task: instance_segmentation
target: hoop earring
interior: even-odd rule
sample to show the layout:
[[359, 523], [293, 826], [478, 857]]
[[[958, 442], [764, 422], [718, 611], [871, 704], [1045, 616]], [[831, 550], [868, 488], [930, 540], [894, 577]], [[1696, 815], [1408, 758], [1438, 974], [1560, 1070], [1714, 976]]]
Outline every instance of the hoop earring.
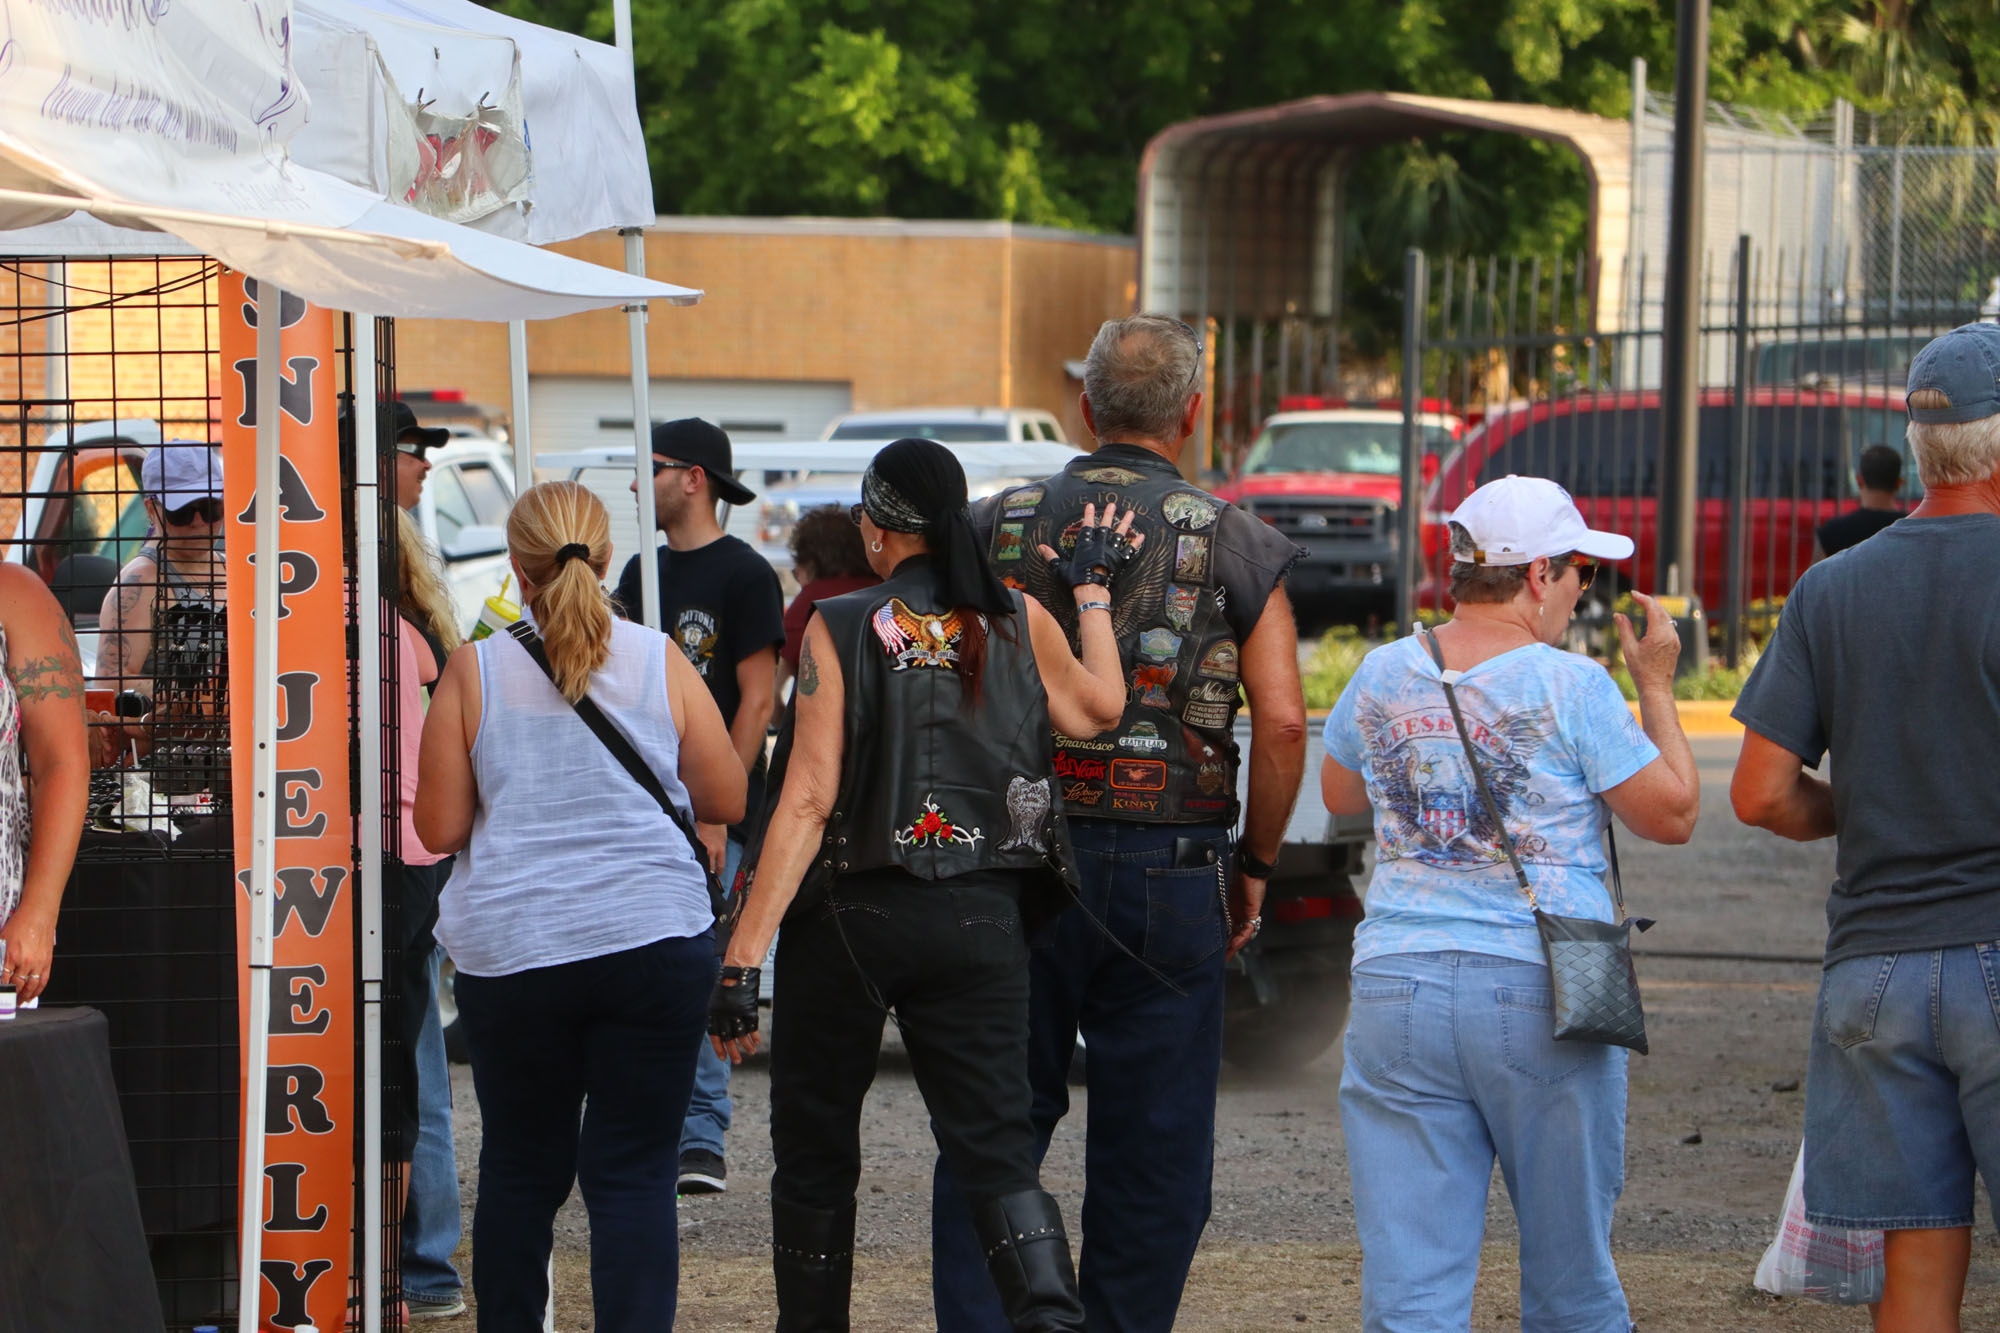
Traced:
[[880, 553], [883, 549], [883, 544], [879, 539], [871, 544], [870, 550], [875, 553]]

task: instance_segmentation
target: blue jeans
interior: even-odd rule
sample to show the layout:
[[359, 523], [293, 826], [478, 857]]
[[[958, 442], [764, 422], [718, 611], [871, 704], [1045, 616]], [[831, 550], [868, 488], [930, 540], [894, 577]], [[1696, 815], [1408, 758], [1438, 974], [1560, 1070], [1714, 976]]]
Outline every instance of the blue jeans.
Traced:
[[580, 1186], [591, 1229], [592, 1327], [600, 1333], [659, 1333], [674, 1326], [678, 1284], [677, 1155], [671, 1115], [689, 1098], [696, 1050], [706, 1044], [707, 1008], [719, 969], [710, 932], [695, 937], [671, 938], [612, 954], [492, 978], [459, 973], [456, 987], [483, 1123], [479, 1186], [474, 1218], [474, 1287], [482, 1333], [540, 1333], [544, 1326], [554, 1217], [574, 1185]]
[[459, 1185], [454, 1148], [450, 1070], [443, 1041], [438, 1001], [438, 988], [443, 949], [433, 945], [428, 962], [430, 985], [416, 1055], [419, 1078], [420, 1132], [410, 1166], [410, 1185], [401, 1234], [402, 1286], [407, 1297], [449, 1302], [462, 1289], [462, 1279], [450, 1260], [462, 1235]]
[[1376, 957], [1355, 967], [1339, 1100], [1357, 1224], [1363, 1250], [1362, 1307], [1366, 1333], [1442, 1333], [1469, 1327], [1493, 1165], [1497, 1157], [1519, 1225], [1522, 1333], [1628, 1333], [1632, 1323], [1609, 1249], [1613, 1210], [1623, 1187], [1627, 1052], [1604, 1044], [1554, 1040], [1547, 966], [1474, 953], [1442, 952]]
[[[683, 1154], [702, 1149], [720, 1156], [725, 1156], [725, 1138], [732, 1122], [733, 1102], [729, 1094], [731, 1064], [715, 1053], [712, 1044], [704, 1042], [697, 1061], [693, 1091], [681, 1131], [678, 1150]], [[733, 838], [726, 841], [726, 859], [721, 881], [726, 891], [732, 888], [746, 846]]]
[[[1172, 826], [1074, 818], [1070, 827], [1082, 883], [1081, 901], [1040, 935], [1031, 953], [1029, 1069], [1039, 1156], [1069, 1105], [1067, 1075], [1079, 1029], [1087, 1042], [1088, 1123], [1079, 1284], [1092, 1333], [1172, 1329], [1193, 1255], [1209, 1215], [1223, 1015], [1225, 927], [1217, 865], [1174, 868], [1173, 844], [1181, 837], [1204, 841], [1226, 862], [1228, 830], [1219, 826]], [[933, 1298], [940, 1333], [1004, 1333], [1008, 1329], [959, 1185], [940, 1157], [933, 1179]], [[1178, 995], [1106, 937], [1105, 930], [1183, 991]]]
[[1990, 1204], [2000, 1216], [2000, 942], [1943, 949], [1851, 957], [1824, 971], [1809, 1056], [1805, 1140], [1806, 1218], [1816, 1226], [1873, 1230], [1966, 1227], [1975, 1222], [1975, 1173], [1984, 1177]]

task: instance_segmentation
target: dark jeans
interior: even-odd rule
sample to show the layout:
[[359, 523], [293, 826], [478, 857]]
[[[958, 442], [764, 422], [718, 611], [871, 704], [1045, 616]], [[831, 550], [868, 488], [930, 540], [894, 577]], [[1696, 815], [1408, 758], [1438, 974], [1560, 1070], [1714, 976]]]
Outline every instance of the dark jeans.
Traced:
[[617, 953], [500, 977], [457, 976], [456, 993], [484, 1125], [473, 1233], [474, 1281], [480, 1333], [540, 1333], [546, 1307], [553, 1218], [578, 1181], [592, 1226], [591, 1271], [596, 1333], [655, 1333], [673, 1327], [678, 1279], [677, 1146], [718, 967], [711, 938], [707, 935], [669, 939]]
[[[1164, 826], [1073, 818], [1071, 831], [1083, 885], [1081, 908], [1067, 912], [1035, 941], [1031, 962], [1030, 1075], [1040, 1152], [1069, 1106], [1067, 1074], [1079, 1028], [1087, 1044], [1088, 1121], [1079, 1285], [1092, 1332], [1171, 1330], [1194, 1252], [1210, 1212], [1215, 1108], [1221, 1052], [1226, 933], [1217, 867], [1173, 868], [1176, 838], [1201, 838], [1225, 857], [1229, 832], [1220, 826]], [[975, 1236], [955, 1164], [941, 1158], [936, 1170], [933, 1206], [933, 1296], [940, 1333], [1005, 1333], [1008, 1327]], [[1106, 937], [1092, 917], [1186, 994], [1177, 996]]]
[[894, 1009], [939, 1147], [977, 1200], [1038, 1187], [1027, 1077], [1028, 977], [1016, 888], [1006, 876], [981, 877], [983, 883], [927, 882], [897, 873], [840, 878], [829, 902], [800, 921], [786, 923], [779, 937], [772, 1017], [771, 1114], [775, 1199], [814, 1210], [839, 1210], [853, 1198], [860, 1171], [860, 1115], [877, 1063], [886, 1015], [868, 990]]
[[394, 895], [399, 905], [401, 929], [397, 959], [399, 986], [392, 1019], [400, 1039], [395, 1048], [397, 1061], [391, 1073], [395, 1096], [385, 1100], [384, 1121], [395, 1130], [393, 1159], [409, 1164], [416, 1152], [421, 1119], [420, 1074], [417, 1053], [431, 991], [430, 957], [436, 946], [433, 932], [438, 916], [438, 897], [449, 877], [455, 857], [430, 865], [411, 865], [386, 857], [384, 863], [385, 894]]

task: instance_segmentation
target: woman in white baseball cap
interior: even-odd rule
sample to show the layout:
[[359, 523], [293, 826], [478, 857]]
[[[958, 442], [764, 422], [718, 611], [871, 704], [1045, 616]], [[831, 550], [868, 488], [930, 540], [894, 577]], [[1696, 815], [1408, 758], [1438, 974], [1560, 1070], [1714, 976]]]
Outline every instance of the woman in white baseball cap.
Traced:
[[1672, 677], [1680, 646], [1671, 619], [1642, 594], [1649, 627], [1643, 640], [1618, 616], [1626, 663], [1639, 689], [1644, 733], [1602, 665], [1556, 646], [1601, 563], [1631, 557], [1630, 538], [1590, 529], [1563, 488], [1545, 479], [1509, 476], [1475, 490], [1451, 517], [1453, 618], [1430, 634], [1409, 636], [1369, 653], [1326, 722], [1322, 791], [1334, 814], [1374, 812], [1379, 853], [1355, 947], [1341, 1092], [1342, 1120], [1363, 1254], [1363, 1328], [1467, 1328], [1494, 1161], [1501, 1161], [1520, 1228], [1522, 1329], [1626, 1330], [1630, 1316], [1609, 1248], [1612, 1213], [1623, 1184], [1627, 1051], [1614, 1045], [1554, 1040], [1549, 973], [1530, 902], [1516, 881], [1442, 686], [1452, 679], [1473, 753], [1544, 912], [1613, 921], [1603, 834], [1613, 812], [1638, 836], [1671, 844], [1688, 840], [1698, 812], [1699, 778], [1672, 701]]
[[[152, 528], [150, 538], [124, 567], [105, 598], [99, 618], [99, 647], [92, 678], [97, 685], [139, 696], [131, 711], [138, 716], [150, 712], [156, 696], [156, 632], [167, 611], [186, 607], [200, 623], [191, 639], [200, 645], [218, 648], [225, 598], [224, 570], [217, 548], [223, 516], [223, 469], [220, 451], [204, 441], [175, 440], [150, 449], [141, 461], [140, 489]], [[98, 712], [90, 729], [93, 766], [104, 767], [115, 763], [128, 740], [150, 738], [108, 713]], [[187, 663], [176, 670], [176, 680], [221, 679], [219, 660], [199, 668]]]

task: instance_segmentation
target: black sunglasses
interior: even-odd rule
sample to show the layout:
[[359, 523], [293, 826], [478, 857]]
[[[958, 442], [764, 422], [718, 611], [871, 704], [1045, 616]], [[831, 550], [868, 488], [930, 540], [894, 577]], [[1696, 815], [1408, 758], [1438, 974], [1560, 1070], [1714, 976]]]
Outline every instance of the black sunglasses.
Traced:
[[1193, 342], [1195, 350], [1194, 369], [1183, 392], [1191, 392], [1201, 383], [1205, 344], [1201, 336], [1192, 325], [1181, 319], [1170, 317], [1190, 338]]
[[178, 508], [164, 511], [166, 520], [177, 526], [187, 526], [199, 521], [211, 523], [220, 522], [224, 513], [223, 501], [219, 498], [209, 497], [193, 501]]
[[665, 471], [674, 470], [692, 470], [702, 465], [674, 460], [666, 460], [656, 457], [652, 460], [652, 475], [656, 477]]
[[856, 502], [847, 507], [850, 521], [858, 527], [861, 523], [865, 512], [865, 504], [861, 502]]
[[1593, 558], [1577, 554], [1571, 554], [1563, 558], [1563, 563], [1578, 570], [1579, 591], [1587, 591], [1593, 584], [1600, 567], [1598, 561]]

